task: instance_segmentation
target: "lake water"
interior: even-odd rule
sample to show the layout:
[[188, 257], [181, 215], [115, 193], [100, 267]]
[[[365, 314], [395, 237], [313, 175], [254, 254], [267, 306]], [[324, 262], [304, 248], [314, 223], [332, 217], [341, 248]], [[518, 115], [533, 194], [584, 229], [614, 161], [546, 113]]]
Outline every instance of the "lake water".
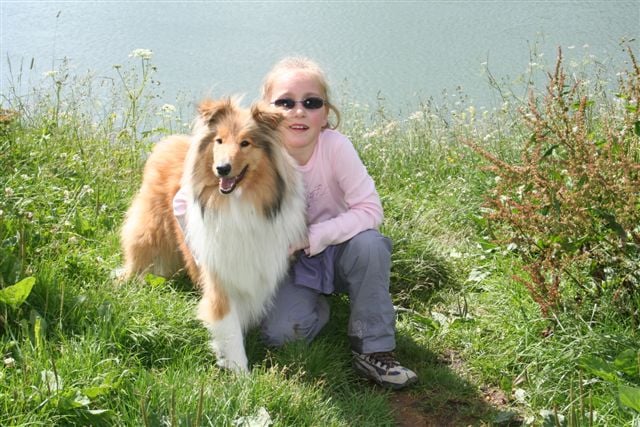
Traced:
[[[152, 50], [163, 101], [175, 104], [177, 94], [197, 100], [206, 95], [246, 94], [245, 99], [256, 99], [262, 78], [274, 62], [286, 55], [299, 54], [314, 58], [327, 70], [335, 96], [347, 93], [350, 101], [373, 105], [382, 97], [388, 109], [407, 114], [424, 99], [455, 93], [459, 86], [472, 104], [490, 107], [499, 100], [486, 81], [485, 66], [500, 80], [511, 80], [523, 74], [532, 62], [553, 66], [558, 46], [562, 47], [568, 61], [579, 61], [589, 56], [605, 63], [627, 59], [619, 42], [623, 39], [638, 38], [640, 31], [640, 1], [488, 1], [332, 1], [287, 2], [121, 1], [2, 1], [0, 5], [1, 87], [3, 95], [9, 86], [9, 60], [15, 74], [18, 63], [29, 69], [33, 58], [33, 74], [39, 75], [57, 66], [65, 56], [78, 75], [90, 70], [102, 76], [115, 76], [113, 64], [127, 64], [129, 52], [140, 48]], [[532, 50], [544, 54], [531, 59]]]

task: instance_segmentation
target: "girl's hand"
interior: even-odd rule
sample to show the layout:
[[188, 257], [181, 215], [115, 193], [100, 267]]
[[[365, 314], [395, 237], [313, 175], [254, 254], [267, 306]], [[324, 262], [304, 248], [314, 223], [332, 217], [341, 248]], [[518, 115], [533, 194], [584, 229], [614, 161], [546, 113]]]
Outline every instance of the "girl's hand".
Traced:
[[300, 250], [304, 250], [308, 255], [309, 245], [308, 237], [304, 237], [306, 238], [302, 241], [290, 245], [289, 250], [289, 254], [290, 256]]

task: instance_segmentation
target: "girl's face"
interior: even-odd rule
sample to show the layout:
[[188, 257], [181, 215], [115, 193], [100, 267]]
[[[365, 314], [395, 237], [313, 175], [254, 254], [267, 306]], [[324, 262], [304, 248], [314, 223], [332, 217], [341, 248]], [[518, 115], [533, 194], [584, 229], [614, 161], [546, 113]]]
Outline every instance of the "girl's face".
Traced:
[[320, 132], [327, 123], [328, 117], [328, 108], [326, 104], [320, 108], [310, 109], [304, 107], [301, 101], [311, 98], [324, 98], [321, 86], [312, 75], [302, 70], [290, 70], [276, 77], [273, 81], [269, 102], [273, 103], [277, 100], [286, 98], [296, 101], [292, 109], [282, 108], [285, 118], [284, 134], [286, 146], [296, 160], [303, 164], [309, 159], [318, 140]]

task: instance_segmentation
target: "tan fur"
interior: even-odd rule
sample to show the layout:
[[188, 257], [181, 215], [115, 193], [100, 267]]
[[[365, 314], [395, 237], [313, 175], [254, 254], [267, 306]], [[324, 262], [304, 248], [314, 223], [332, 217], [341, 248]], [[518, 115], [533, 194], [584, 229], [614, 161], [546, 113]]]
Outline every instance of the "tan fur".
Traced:
[[126, 219], [121, 234], [121, 241], [125, 262], [125, 278], [150, 272], [160, 276], [169, 277], [185, 267], [194, 281], [198, 281], [199, 273], [192, 256], [185, 244], [182, 231], [173, 213], [172, 201], [180, 186], [184, 161], [190, 145], [190, 137], [176, 135], [159, 142], [155, 147], [145, 166], [143, 183], [126, 215]]

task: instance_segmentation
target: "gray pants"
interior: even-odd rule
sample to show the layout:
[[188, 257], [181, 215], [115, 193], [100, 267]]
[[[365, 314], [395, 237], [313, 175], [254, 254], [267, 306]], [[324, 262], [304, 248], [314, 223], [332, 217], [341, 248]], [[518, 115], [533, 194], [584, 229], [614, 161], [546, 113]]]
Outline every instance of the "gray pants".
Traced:
[[[391, 240], [374, 230], [367, 230], [355, 236], [347, 242], [337, 245], [334, 262], [335, 266], [334, 281], [336, 292], [349, 294], [350, 302], [350, 316], [348, 326], [348, 335], [352, 349], [360, 353], [390, 351], [395, 348], [395, 315], [389, 291]], [[261, 329], [263, 338], [268, 345], [279, 346], [287, 342], [300, 339], [310, 341], [318, 334], [329, 318], [329, 307], [326, 296], [313, 289], [293, 284], [291, 280], [285, 280], [278, 290], [274, 300], [274, 304], [263, 321]]]

